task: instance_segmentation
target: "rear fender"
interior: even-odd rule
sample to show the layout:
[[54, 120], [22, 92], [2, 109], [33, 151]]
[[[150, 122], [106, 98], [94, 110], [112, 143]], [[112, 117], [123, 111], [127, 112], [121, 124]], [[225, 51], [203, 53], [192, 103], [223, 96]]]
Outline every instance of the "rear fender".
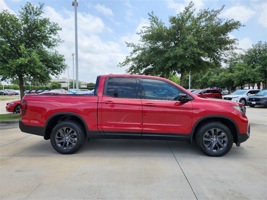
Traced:
[[50, 116], [47, 121], [45, 125], [46, 128], [45, 129], [44, 139], [48, 140], [49, 138], [50, 140], [50, 135], [52, 131], [56, 124], [57, 124], [63, 121], [74, 121], [80, 124], [86, 134], [88, 133], [88, 129], [87, 125], [85, 121], [80, 115], [73, 113], [63, 112], [65, 113], [57, 113], [53, 115]]

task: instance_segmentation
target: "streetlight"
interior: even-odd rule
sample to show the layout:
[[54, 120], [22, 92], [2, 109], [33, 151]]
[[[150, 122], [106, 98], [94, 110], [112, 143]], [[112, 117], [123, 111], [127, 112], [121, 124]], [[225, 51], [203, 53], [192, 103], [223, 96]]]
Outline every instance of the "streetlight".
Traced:
[[76, 63], [76, 88], [78, 91], [78, 42], [77, 27], [77, 10], [78, 4], [77, 0], [75, 0], [72, 2], [72, 6], [74, 6], [75, 18], [75, 47]]
[[68, 88], [68, 92], [70, 88], [69, 85], [69, 64], [68, 67], [68, 83], [67, 81]]
[[74, 89], [74, 55], [76, 54], [72, 53], [73, 61], [73, 82], [72, 80], [73, 84], [73, 91]]
[[189, 73], [189, 89], [191, 89], [191, 70]]

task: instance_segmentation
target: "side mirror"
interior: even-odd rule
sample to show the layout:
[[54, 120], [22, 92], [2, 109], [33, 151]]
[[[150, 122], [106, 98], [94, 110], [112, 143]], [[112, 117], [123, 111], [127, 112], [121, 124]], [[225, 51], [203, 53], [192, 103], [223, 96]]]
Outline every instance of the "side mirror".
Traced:
[[183, 103], [190, 101], [189, 100], [188, 96], [186, 96], [188, 95], [184, 93], [180, 93], [176, 99], [174, 100], [177, 100]]

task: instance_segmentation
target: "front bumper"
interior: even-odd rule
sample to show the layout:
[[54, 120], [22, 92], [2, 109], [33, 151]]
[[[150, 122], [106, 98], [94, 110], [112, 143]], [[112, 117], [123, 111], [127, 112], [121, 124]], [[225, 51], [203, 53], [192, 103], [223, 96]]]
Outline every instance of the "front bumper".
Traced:
[[267, 101], [248, 101], [248, 105], [251, 106], [252, 105], [253, 106], [254, 105], [267, 106]]
[[238, 136], [236, 145], [239, 146], [241, 143], [246, 141], [250, 136], [250, 125], [248, 125], [247, 133], [243, 134], [239, 134]]
[[14, 110], [14, 108], [9, 106], [6, 106], [6, 111], [9, 112], [13, 112]]

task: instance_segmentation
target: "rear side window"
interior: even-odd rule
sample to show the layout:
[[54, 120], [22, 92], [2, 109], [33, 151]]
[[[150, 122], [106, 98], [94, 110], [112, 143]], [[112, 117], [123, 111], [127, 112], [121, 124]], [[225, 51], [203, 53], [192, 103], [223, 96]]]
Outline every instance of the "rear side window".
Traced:
[[111, 77], [106, 80], [105, 86], [105, 90], [104, 94], [107, 96], [109, 96], [117, 98], [140, 98], [139, 92], [139, 88], [137, 83], [137, 79], [135, 78], [131, 78], [119, 77], [113, 78]]

